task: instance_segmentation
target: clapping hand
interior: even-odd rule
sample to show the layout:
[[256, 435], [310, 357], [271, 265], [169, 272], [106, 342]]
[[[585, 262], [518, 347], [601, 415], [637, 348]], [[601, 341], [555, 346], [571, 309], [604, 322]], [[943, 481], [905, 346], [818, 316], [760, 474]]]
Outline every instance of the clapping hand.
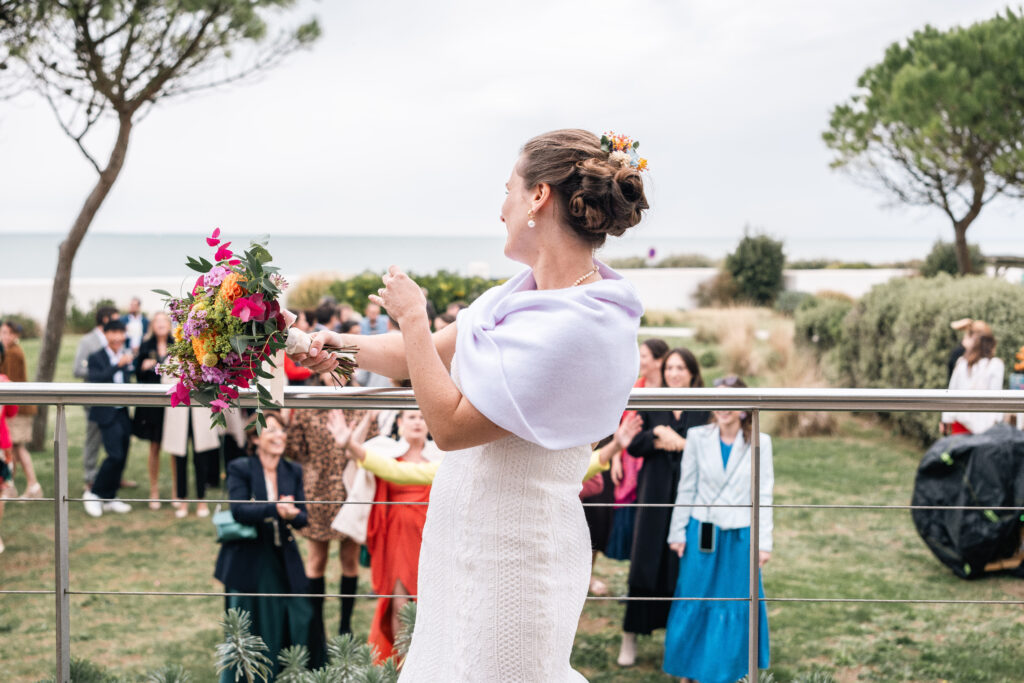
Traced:
[[681, 452], [685, 449], [686, 439], [681, 436], [671, 428], [665, 425], [659, 425], [654, 428], [653, 432], [655, 436], [654, 447], [661, 450]]
[[289, 520], [293, 520], [300, 512], [299, 508], [294, 505], [294, 496], [287, 495], [279, 498], [278, 502], [276, 504], [277, 513], [282, 519]]
[[344, 449], [347, 447], [352, 434], [352, 426], [348, 422], [342, 410], [331, 410], [327, 417], [326, 426], [338, 445]]
[[623, 450], [627, 449], [635, 437], [642, 429], [643, 419], [638, 413], [632, 413], [623, 419], [615, 433], [614, 438], [618, 446]]

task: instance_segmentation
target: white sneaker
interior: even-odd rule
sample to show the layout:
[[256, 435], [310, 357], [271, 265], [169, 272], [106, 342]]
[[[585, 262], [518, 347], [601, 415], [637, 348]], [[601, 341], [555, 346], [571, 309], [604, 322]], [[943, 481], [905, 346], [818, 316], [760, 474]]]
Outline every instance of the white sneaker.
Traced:
[[635, 664], [636, 656], [636, 634], [628, 632], [623, 632], [620, 652], [617, 661], [618, 665], [622, 667], [630, 667]]
[[124, 514], [130, 512], [132, 509], [131, 505], [116, 499], [103, 502], [102, 507], [104, 511], [114, 512], [120, 514]]
[[86, 491], [83, 493], [85, 512], [93, 517], [101, 517], [103, 512], [103, 504], [100, 498], [95, 494], [90, 491]]

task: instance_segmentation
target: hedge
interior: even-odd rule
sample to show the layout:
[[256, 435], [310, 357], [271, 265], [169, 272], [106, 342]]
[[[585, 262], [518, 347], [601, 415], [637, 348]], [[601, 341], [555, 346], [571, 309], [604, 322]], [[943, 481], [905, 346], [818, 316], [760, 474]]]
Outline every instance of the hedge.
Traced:
[[[416, 283], [427, 289], [428, 296], [438, 313], [442, 313], [451, 302], [462, 301], [470, 303], [488, 289], [505, 281], [478, 277], [466, 277], [442, 269], [436, 273], [427, 275], [408, 274]], [[348, 303], [359, 312], [365, 308], [369, 295], [376, 292], [381, 286], [381, 274], [367, 271], [359, 275], [343, 280], [336, 280], [328, 286], [327, 293], [334, 297], [339, 303]]]
[[795, 314], [795, 338], [802, 343], [810, 346], [822, 354], [836, 347], [843, 335], [844, 320], [854, 306], [853, 301], [840, 298], [812, 296], [803, 300], [797, 308]]
[[[992, 326], [997, 342], [997, 353], [1011, 369], [1014, 354], [1024, 343], [1024, 287], [1002, 280], [978, 276], [954, 278], [944, 273], [932, 278], [900, 278], [875, 287], [857, 303], [843, 320], [842, 333], [832, 356], [841, 382], [847, 386], [871, 388], [944, 388], [948, 386], [948, 357], [960, 337], [950, 326], [951, 321], [966, 317], [984, 320]], [[899, 413], [891, 416], [900, 431], [926, 444], [936, 440], [939, 419], [935, 413]]]

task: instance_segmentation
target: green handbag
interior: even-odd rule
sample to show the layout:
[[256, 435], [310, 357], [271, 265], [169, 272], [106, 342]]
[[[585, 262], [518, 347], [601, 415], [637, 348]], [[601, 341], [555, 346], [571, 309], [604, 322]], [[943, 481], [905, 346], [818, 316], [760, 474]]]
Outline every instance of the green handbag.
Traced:
[[229, 509], [221, 509], [218, 504], [212, 517], [212, 521], [215, 527], [217, 535], [217, 542], [223, 543], [225, 542], [243, 540], [249, 540], [257, 538], [257, 530], [255, 527], [237, 522]]

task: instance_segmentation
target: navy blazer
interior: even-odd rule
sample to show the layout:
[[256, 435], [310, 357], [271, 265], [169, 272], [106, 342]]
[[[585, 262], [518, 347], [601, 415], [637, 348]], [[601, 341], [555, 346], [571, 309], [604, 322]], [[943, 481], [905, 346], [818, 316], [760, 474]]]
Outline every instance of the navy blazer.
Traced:
[[261, 463], [256, 455], [233, 459], [227, 466], [227, 480], [229, 499], [255, 501], [251, 503], [231, 503], [230, 508], [236, 522], [256, 527], [258, 538], [225, 542], [221, 546], [217, 559], [214, 576], [228, 588], [245, 593], [257, 591], [258, 575], [267, 561], [282, 561], [288, 578], [290, 593], [307, 593], [308, 584], [302, 559], [292, 530], [306, 527], [308, 520], [304, 500], [302, 468], [299, 464], [280, 459], [277, 468], [278, 497], [292, 495], [300, 512], [293, 520], [285, 520], [278, 515], [275, 503], [269, 502]]
[[[133, 363], [122, 367], [112, 364], [107, 353], [107, 348], [105, 344], [102, 348], [88, 356], [86, 381], [92, 383], [114, 383], [114, 375], [120, 370], [123, 374], [124, 382], [128, 383], [134, 371]], [[103, 427], [113, 422], [119, 410], [126, 410], [126, 407], [95, 406], [89, 408], [88, 419]]]

